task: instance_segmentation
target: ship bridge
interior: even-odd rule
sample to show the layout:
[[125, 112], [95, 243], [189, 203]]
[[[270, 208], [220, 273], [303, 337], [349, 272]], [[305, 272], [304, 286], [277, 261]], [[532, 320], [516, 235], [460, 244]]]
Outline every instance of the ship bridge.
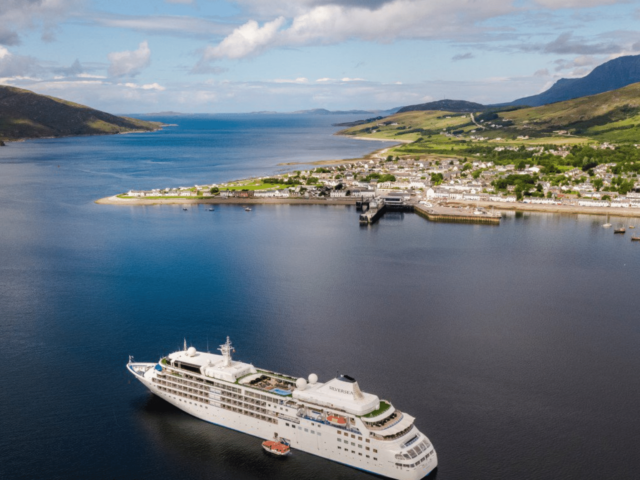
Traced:
[[199, 352], [193, 347], [186, 348], [182, 351], [175, 352], [168, 355], [168, 358], [173, 366], [209, 377], [234, 383], [239, 378], [249, 374], [258, 372], [253, 365], [232, 360], [231, 355], [234, 350], [228, 337], [227, 342], [220, 346], [221, 355], [211, 353]]

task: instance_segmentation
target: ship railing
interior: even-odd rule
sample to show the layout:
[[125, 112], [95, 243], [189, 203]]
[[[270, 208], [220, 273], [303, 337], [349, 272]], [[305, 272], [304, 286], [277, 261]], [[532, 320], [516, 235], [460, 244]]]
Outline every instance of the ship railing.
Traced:
[[361, 436], [363, 434], [356, 428], [345, 426], [341, 426], [333, 424], [325, 420], [319, 419], [319, 418], [306, 415], [297, 415], [300, 417], [320, 424], [327, 425], [352, 433], [356, 434]]

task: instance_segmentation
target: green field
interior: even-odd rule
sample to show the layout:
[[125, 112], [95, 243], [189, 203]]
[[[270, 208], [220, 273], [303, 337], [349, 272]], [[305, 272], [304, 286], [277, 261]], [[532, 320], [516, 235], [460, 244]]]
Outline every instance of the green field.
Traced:
[[[474, 115], [475, 121], [470, 114], [436, 111], [415, 111], [397, 114], [378, 121], [342, 130], [340, 134], [393, 140], [412, 141], [395, 147], [388, 152], [392, 155], [411, 155], [463, 157], [476, 154], [479, 146], [493, 150], [497, 147], [526, 147], [546, 146], [550, 148], [561, 146], [572, 147], [606, 142], [631, 144], [640, 143], [640, 84], [634, 84], [621, 89], [601, 94], [534, 108], [521, 108], [511, 107], [480, 112]], [[472, 136], [485, 137], [479, 141]]]

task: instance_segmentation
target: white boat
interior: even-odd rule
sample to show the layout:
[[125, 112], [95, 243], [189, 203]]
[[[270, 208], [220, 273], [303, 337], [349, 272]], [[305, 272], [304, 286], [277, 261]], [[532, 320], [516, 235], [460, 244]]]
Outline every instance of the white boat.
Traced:
[[604, 228], [609, 228], [613, 225], [610, 223], [606, 223], [601, 226]]
[[287, 446], [359, 469], [390, 478], [412, 480], [422, 479], [438, 466], [437, 455], [429, 439], [416, 428], [414, 417], [397, 409], [390, 403], [373, 394], [363, 392], [355, 379], [345, 374], [322, 383], [315, 374], [310, 374], [307, 379], [293, 377], [254, 367], [250, 364], [232, 360], [233, 347], [227, 337], [227, 342], [219, 347], [220, 354], [201, 352], [191, 347], [169, 354], [156, 363], [134, 363], [131, 359], [127, 365], [129, 372], [154, 394], [197, 418], [267, 440], [287, 438]]
[[245, 211], [250, 212], [252, 209], [249, 207], [245, 207]]

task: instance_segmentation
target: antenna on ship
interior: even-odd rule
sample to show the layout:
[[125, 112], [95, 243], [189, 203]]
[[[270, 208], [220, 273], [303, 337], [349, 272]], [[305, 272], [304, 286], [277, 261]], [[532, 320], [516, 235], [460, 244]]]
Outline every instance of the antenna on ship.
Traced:
[[184, 338], [184, 351], [187, 351], [187, 345], [186, 338]]
[[219, 349], [223, 357], [223, 367], [226, 367], [231, 366], [231, 353], [235, 351], [235, 349], [233, 349], [232, 345], [228, 336], [227, 335], [227, 339], [226, 343], [220, 346]]

